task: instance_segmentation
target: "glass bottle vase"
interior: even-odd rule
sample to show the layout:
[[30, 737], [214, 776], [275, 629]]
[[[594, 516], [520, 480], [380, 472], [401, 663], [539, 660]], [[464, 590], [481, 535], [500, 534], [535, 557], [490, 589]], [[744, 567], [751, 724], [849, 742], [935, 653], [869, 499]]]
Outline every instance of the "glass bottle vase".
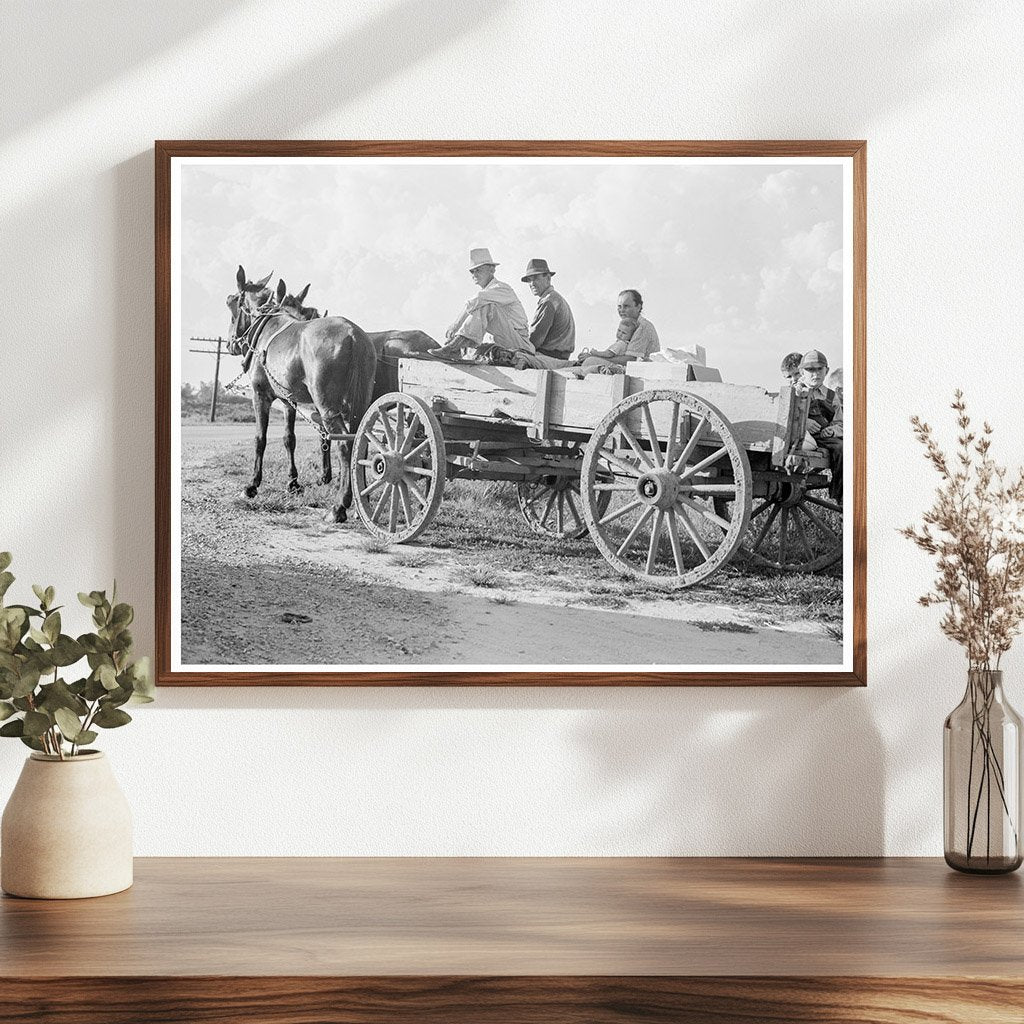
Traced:
[[944, 851], [946, 863], [956, 870], [973, 873], [1004, 873], [1016, 870], [1022, 864], [1021, 827], [1021, 719], [1004, 697], [1001, 670], [970, 669], [968, 683], [964, 698], [944, 722]]

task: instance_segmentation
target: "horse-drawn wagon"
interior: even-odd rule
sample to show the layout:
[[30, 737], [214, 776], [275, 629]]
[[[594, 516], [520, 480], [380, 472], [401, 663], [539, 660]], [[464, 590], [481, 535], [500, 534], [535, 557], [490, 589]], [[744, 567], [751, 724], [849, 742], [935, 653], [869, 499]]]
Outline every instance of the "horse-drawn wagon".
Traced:
[[475, 363], [446, 363], [427, 357], [400, 360], [399, 391], [383, 395], [371, 405], [355, 433], [352, 452], [353, 498], [369, 532], [400, 543], [422, 536], [441, 505], [446, 480], [461, 478], [514, 481], [522, 514], [534, 532], [554, 538], [574, 538], [589, 534], [607, 561], [620, 572], [668, 589], [684, 588], [710, 576], [739, 553], [756, 564], [781, 571], [817, 571], [842, 558], [841, 505], [830, 499], [827, 454], [803, 449], [808, 402], [786, 387], [778, 395], [756, 386], [681, 380], [682, 366], [664, 363], [630, 363], [624, 375], [575, 377], [571, 371], [509, 369]]

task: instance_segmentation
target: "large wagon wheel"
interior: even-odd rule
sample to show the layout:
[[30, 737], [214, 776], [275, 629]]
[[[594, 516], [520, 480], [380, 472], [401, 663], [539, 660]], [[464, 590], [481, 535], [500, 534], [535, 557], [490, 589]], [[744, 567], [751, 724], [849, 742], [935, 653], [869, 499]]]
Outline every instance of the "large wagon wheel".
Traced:
[[446, 476], [445, 447], [439, 423], [429, 406], [418, 397], [395, 392], [379, 397], [366, 412], [355, 435], [352, 460], [353, 497], [364, 525], [373, 535], [396, 542], [412, 541], [427, 528], [441, 504]]
[[[746, 532], [751, 505], [752, 479], [748, 458], [727, 420], [713, 405], [694, 395], [673, 389], [653, 389], [624, 398], [604, 417], [587, 444], [582, 473], [582, 499], [590, 533], [606, 560], [621, 572], [668, 589], [681, 589], [709, 577], [731, 558]], [[726, 518], [714, 510], [715, 497], [728, 501]], [[599, 498], [607, 492], [616, 500], [602, 511]]]
[[[583, 512], [579, 475], [563, 474], [546, 474], [538, 480], [523, 481], [517, 484], [517, 498], [520, 509], [531, 530], [541, 536], [556, 539], [576, 539], [586, 535], [588, 528]], [[612, 497], [611, 492], [601, 492], [602, 512], [607, 509]]]
[[842, 524], [842, 505], [828, 498], [826, 485], [808, 488], [798, 481], [781, 484], [753, 509], [747, 534], [740, 553], [752, 564], [779, 572], [812, 572], [821, 570], [838, 562], [843, 557]]

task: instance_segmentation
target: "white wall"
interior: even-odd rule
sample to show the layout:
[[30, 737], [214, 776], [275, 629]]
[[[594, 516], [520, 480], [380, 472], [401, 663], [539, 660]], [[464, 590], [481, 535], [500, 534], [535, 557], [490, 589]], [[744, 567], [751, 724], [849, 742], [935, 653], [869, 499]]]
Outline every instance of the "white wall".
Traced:
[[[1024, 267], [1023, 162], [1024, 14], [1011, 2], [718, 3], [389, 0], [385, 3], [104, 2], [49, 4], [8, 0], [0, 8], [5, 68], [0, 79], [0, 425], [0, 547], [14, 550], [17, 585], [51, 581], [68, 596], [116, 578], [140, 611], [139, 646], [152, 649], [153, 481], [152, 140], [158, 138], [864, 138], [869, 140], [869, 685], [866, 690], [804, 689], [475, 690], [471, 689], [166, 689], [130, 728], [103, 737], [135, 811], [139, 854], [567, 854], [940, 854], [941, 722], [963, 688], [962, 657], [913, 599], [931, 577], [925, 559], [895, 532], [926, 503], [933, 481], [908, 432], [911, 411], [947, 425], [945, 406], [956, 384], [996, 427], [998, 452], [1015, 464], [1024, 446], [1019, 386]], [[0, 804], [14, 784], [25, 749], [13, 740], [0, 745]], [[1007, 662], [1010, 697], [1024, 710], [1024, 641]]]

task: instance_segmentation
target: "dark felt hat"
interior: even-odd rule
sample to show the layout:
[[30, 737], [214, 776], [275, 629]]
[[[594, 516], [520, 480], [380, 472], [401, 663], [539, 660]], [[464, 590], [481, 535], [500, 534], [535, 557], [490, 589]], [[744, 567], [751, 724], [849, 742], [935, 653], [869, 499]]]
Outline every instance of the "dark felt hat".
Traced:
[[527, 282], [531, 277], [542, 274], [553, 276], [555, 272], [549, 269], [547, 261], [543, 259], [535, 258], [529, 261], [525, 274], [521, 279], [523, 282]]

